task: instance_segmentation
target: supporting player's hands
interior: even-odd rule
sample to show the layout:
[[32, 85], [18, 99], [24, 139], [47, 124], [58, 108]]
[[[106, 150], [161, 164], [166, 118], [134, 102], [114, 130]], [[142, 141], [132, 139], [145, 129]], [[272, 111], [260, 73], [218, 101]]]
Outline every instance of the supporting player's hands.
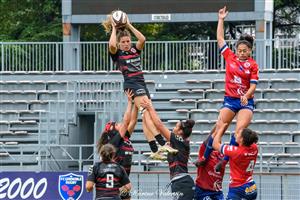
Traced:
[[226, 7], [225, 5], [223, 8], [219, 10], [219, 15], [218, 13], [219, 19], [225, 19], [228, 14], [228, 10], [227, 12]]
[[200, 166], [200, 161], [198, 160], [192, 163], [197, 167], [200, 167], [201, 165]]
[[150, 100], [146, 97], [144, 97], [141, 102], [141, 107], [145, 108], [143, 109], [148, 109], [152, 107], [152, 104]]
[[132, 98], [134, 95], [133, 91], [129, 89], [127, 89], [126, 91], [125, 89], [126, 96], [127, 94], [128, 102], [131, 102]]
[[225, 128], [228, 124], [229, 123], [225, 123], [222, 116], [219, 116], [217, 122], [216, 123], [216, 127], [217, 129], [221, 129]]
[[246, 96], [241, 96], [240, 99], [241, 105], [244, 106], [248, 105], [248, 100]]

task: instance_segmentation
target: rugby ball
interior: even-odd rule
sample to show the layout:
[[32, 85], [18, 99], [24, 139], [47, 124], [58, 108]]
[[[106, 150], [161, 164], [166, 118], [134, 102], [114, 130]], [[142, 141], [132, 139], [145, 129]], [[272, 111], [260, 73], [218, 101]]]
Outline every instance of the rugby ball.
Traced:
[[127, 17], [126, 13], [120, 10], [117, 10], [112, 13], [112, 18], [117, 27], [122, 27], [126, 25], [127, 21]]

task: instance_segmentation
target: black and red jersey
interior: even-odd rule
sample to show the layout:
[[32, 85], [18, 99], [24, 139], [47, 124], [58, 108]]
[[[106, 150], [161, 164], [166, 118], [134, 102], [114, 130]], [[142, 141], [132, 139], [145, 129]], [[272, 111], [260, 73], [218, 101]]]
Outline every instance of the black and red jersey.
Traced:
[[188, 162], [190, 154], [190, 149], [189, 140], [185, 139], [182, 137], [171, 132], [170, 142], [170, 146], [173, 148], [178, 150], [178, 153], [174, 154], [169, 153], [168, 156], [168, 160], [170, 171], [171, 180], [175, 175], [182, 173], [188, 173]]
[[132, 162], [132, 157], [134, 150], [131, 142], [129, 138], [125, 136], [123, 139], [118, 131], [112, 138], [109, 142], [111, 144], [117, 149], [115, 161], [121, 165], [121, 167], [122, 165], [129, 176], [131, 168]]
[[119, 49], [117, 50], [116, 54], [110, 54], [111, 57], [114, 62], [119, 70], [122, 72], [124, 79], [124, 86], [126, 86], [126, 84], [131, 84], [138, 83], [142, 84], [145, 82], [142, 69], [141, 68], [141, 50], [137, 49], [135, 45], [133, 45], [130, 49], [129, 51], [123, 51]]
[[102, 162], [98, 162], [93, 165], [89, 170], [87, 180], [90, 181], [94, 182], [96, 186], [96, 199], [106, 197], [118, 197], [120, 193], [119, 188], [129, 183], [130, 183], [128, 176], [123, 167], [118, 164], [113, 162], [107, 163]]

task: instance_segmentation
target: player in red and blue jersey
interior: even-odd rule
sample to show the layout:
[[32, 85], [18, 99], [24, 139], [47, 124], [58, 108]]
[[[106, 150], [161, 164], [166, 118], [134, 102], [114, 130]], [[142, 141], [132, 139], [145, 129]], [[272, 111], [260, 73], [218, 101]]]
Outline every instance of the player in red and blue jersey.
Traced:
[[257, 196], [257, 190], [256, 185], [253, 179], [253, 172], [255, 165], [258, 153], [258, 149], [257, 145], [258, 139], [257, 133], [250, 129], [246, 128], [242, 130], [241, 134], [237, 135], [236, 141], [239, 146], [227, 145], [221, 143], [221, 138], [227, 126], [222, 120], [218, 121], [216, 130], [217, 132], [215, 136], [213, 144], [213, 148], [223, 154], [229, 157], [230, 173], [230, 179], [229, 190], [227, 200], [239, 200], [243, 199], [248, 200], [255, 200]]
[[[219, 162], [219, 161], [223, 159], [224, 155], [219, 152], [214, 150], [210, 155], [210, 156], [205, 166], [200, 166], [197, 161], [195, 164], [197, 168], [197, 175], [195, 183], [196, 187], [195, 188], [195, 200], [205, 200], [209, 199], [214, 200], [223, 200], [224, 198], [222, 190], [222, 183], [225, 171], [225, 167], [226, 163], [224, 162], [222, 163], [223, 165], [220, 170], [221, 171], [216, 172], [216, 166]], [[198, 155], [198, 160], [204, 155], [205, 147], [207, 140], [201, 145]]]
[[[255, 61], [251, 58], [251, 54], [253, 45], [253, 38], [249, 35], [242, 35], [236, 43], [236, 54], [231, 51], [224, 39], [224, 20], [228, 13], [225, 7], [219, 10], [219, 17], [217, 31], [217, 39], [218, 45], [222, 54], [225, 59], [226, 63], [225, 92], [225, 95], [223, 105], [219, 112], [219, 119], [223, 119], [227, 125], [226, 130], [235, 116], [237, 121], [236, 123], [235, 135], [232, 135], [231, 144], [235, 144], [235, 137], [240, 134], [242, 130], [248, 126], [252, 119], [254, 107], [254, 94], [258, 80], [258, 66]], [[214, 132], [210, 138], [204, 156], [201, 160], [202, 164], [204, 165], [212, 149], [213, 138], [217, 132]]]
[[131, 188], [131, 184], [129, 180], [128, 176], [123, 167], [114, 161], [116, 151], [112, 144], [106, 144], [101, 147], [98, 151], [101, 157], [101, 161], [96, 163], [90, 167], [86, 183], [86, 190], [89, 192], [93, 191], [94, 185], [96, 185], [96, 199], [119, 200], [121, 200], [120, 196], [120, 192], [128, 193]]
[[[150, 95], [146, 85], [142, 69], [141, 62], [141, 54], [145, 44], [146, 39], [145, 36], [130, 23], [128, 17], [126, 27], [119, 28], [109, 16], [107, 20], [102, 24], [108, 33], [111, 32], [109, 43], [109, 53], [113, 61], [116, 66], [122, 73], [124, 80], [124, 90], [129, 89], [133, 91], [134, 96], [134, 103], [137, 108], [140, 108], [141, 99], [146, 95], [150, 100]], [[143, 119], [143, 131], [148, 142], [152, 153], [150, 157], [154, 159], [162, 160], [166, 159], [159, 153], [156, 141], [161, 145], [161, 150], [176, 153], [176, 151], [168, 146], [153, 124], [148, 112], [143, 112], [146, 110], [141, 110], [144, 116]], [[137, 43], [132, 45], [131, 36], [130, 31], [131, 31], [137, 39]]]

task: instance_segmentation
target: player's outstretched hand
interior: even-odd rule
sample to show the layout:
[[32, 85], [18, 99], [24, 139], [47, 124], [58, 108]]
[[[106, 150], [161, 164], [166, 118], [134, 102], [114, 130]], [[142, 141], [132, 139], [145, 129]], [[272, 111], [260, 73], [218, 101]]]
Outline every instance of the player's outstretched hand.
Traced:
[[225, 5], [223, 8], [219, 10], [219, 19], [225, 19], [228, 14], [228, 10], [227, 12], [226, 7]]
[[127, 95], [128, 101], [131, 101], [133, 96], [134, 96], [134, 94], [132, 90], [130, 89], [129, 89], [125, 91], [126, 95]]
[[112, 15], [110, 15], [110, 20], [112, 27], [116, 28], [116, 24], [113, 19]]
[[151, 101], [146, 97], [143, 97], [143, 98], [141, 102], [141, 107], [143, 107], [145, 109], [149, 109], [152, 105]]
[[126, 15], [126, 27], [129, 27], [127, 26], [131, 24], [127, 14]]

